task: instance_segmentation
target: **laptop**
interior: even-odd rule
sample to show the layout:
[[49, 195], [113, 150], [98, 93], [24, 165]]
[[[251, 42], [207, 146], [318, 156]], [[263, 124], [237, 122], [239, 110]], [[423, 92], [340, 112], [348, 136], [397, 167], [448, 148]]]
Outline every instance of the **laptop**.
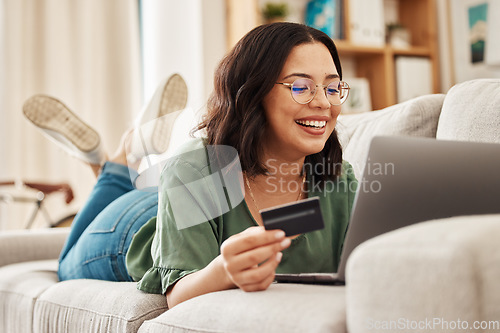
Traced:
[[500, 144], [437, 140], [429, 138], [401, 137], [376, 137], [372, 140], [363, 174], [359, 184], [348, 229], [346, 235], [337, 273], [276, 274], [275, 281], [280, 282], [324, 284], [345, 284], [345, 271], [347, 260], [354, 249], [364, 241], [393, 230], [427, 220], [463, 215], [500, 213]]

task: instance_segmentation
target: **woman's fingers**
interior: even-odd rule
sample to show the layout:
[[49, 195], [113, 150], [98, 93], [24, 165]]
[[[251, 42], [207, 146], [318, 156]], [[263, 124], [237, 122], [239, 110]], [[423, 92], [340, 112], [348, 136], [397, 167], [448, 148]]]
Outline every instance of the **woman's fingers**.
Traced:
[[269, 244], [275, 243], [284, 239], [286, 234], [281, 230], [275, 230], [267, 231], [262, 227], [251, 227], [242, 232], [228, 238], [221, 246], [221, 252], [223, 256], [230, 255], [235, 255], [241, 253]]
[[233, 276], [237, 283], [239, 287], [246, 291], [257, 290], [262, 290], [267, 288], [269, 284], [273, 282], [276, 268], [281, 260], [282, 256], [282, 252], [278, 252], [261, 265], [256, 267], [241, 271]]
[[290, 246], [292, 240], [285, 238], [281, 240], [277, 240], [270, 244], [262, 246], [240, 253], [236, 255], [227, 257], [227, 266], [226, 264], [227, 270], [233, 273], [247, 269], [260, 264], [269, 259], [273, 256], [276, 256], [276, 254]]
[[291, 243], [291, 239], [285, 238], [284, 232], [280, 230], [267, 231], [260, 227], [251, 227], [242, 232], [227, 239], [221, 246], [221, 252], [225, 271], [232, 282], [245, 291], [264, 290], [273, 282], [276, 268], [281, 260], [282, 256], [281, 251], [289, 247]]
[[275, 277], [274, 271], [269, 277], [259, 283], [254, 284], [250, 284], [242, 286], [239, 288], [247, 292], [260, 291], [266, 290], [274, 281], [274, 275]]

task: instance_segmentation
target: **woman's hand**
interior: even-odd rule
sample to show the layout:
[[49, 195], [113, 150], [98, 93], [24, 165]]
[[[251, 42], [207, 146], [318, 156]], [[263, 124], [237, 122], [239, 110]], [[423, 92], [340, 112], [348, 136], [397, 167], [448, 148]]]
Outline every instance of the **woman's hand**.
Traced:
[[273, 230], [267, 231], [262, 227], [251, 227], [240, 233], [230, 237], [221, 245], [221, 254], [224, 268], [230, 280], [241, 289], [245, 291], [258, 291], [267, 289], [274, 280], [275, 270], [282, 258], [282, 250], [290, 246], [291, 240], [285, 237], [285, 233], [280, 230]]
[[221, 255], [217, 256], [211, 263], [201, 270], [188, 275], [179, 280], [167, 290], [167, 300], [170, 308], [182, 302], [197, 296], [217, 291], [230, 289], [236, 286], [246, 291], [266, 290], [274, 280], [275, 270], [281, 259], [281, 251], [290, 246], [291, 241], [285, 237], [285, 233], [280, 230], [267, 231], [262, 227], [250, 227], [244, 231], [228, 238], [221, 246]]

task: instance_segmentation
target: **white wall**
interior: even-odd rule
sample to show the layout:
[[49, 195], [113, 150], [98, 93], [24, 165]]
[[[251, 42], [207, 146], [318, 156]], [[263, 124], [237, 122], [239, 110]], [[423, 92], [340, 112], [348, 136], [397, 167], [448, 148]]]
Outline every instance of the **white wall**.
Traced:
[[[7, 223], [7, 204], [1, 200], [1, 191], [0, 194], [0, 230], [5, 230]], [[4, 64], [5, 64], [3, 47], [4, 43], [4, 35], [3, 26], [4, 25], [0, 24], [0, 73], [5, 73]], [[0, 80], [0, 101], [4, 100], [5, 88], [4, 80]], [[4, 4], [0, 0], [0, 22], [4, 21]], [[0, 163], [0, 175], [5, 175], [7, 167], [4, 163]], [[0, 156], [6, 156], [6, 150], [3, 145], [0, 145]], [[4, 129], [0, 126], [0, 130], [4, 133]]]
[[449, 17], [447, 7], [447, 0], [437, 0], [436, 4], [438, 35], [439, 62], [440, 68], [440, 86], [442, 92], [446, 92], [453, 85], [452, 72], [453, 64], [451, 61], [450, 47], [449, 30]]
[[211, 91], [213, 71], [216, 65], [225, 53], [225, 13], [224, 0], [212, 0], [208, 1], [198, 0], [143, 0], [141, 13], [143, 46], [143, 59], [144, 101], [149, 100], [155, 90], [158, 83], [164, 78], [173, 73], [179, 73], [185, 78], [189, 91], [188, 106], [196, 110], [204, 106], [208, 95]]
[[224, 0], [212, 0], [208, 1], [204, 0], [200, 0], [202, 4], [202, 29], [203, 37], [202, 41], [203, 45], [203, 52], [204, 94], [203, 100], [206, 101], [206, 99], [213, 90], [213, 75], [217, 65], [226, 52], [227, 47], [226, 42], [226, 9]]
[[[5, 46], [4, 28], [4, 24], [0, 24], [0, 72], [2, 76], [6, 71], [6, 66], [4, 44]], [[0, 101], [4, 101], [6, 93], [6, 83], [4, 79], [0, 79]], [[0, 124], [0, 140], [4, 140], [8, 139], [2, 134], [7, 132], [5, 126], [8, 126], [7, 122], [3, 121]], [[6, 163], [0, 163], [0, 174], [3, 178], [8, 172], [8, 168]], [[5, 18], [4, 19], [5, 11], [4, 6], [5, 6], [3, 1], [0, 1], [0, 22], [4, 22]], [[0, 144], [0, 156], [7, 156], [7, 147]], [[2, 214], [1, 205], [0, 207], [0, 215]], [[0, 112], [5, 112], [4, 110], [0, 110]], [[0, 217], [0, 221], [2, 221], [1, 216]], [[1, 231], [1, 224], [0, 229]]]

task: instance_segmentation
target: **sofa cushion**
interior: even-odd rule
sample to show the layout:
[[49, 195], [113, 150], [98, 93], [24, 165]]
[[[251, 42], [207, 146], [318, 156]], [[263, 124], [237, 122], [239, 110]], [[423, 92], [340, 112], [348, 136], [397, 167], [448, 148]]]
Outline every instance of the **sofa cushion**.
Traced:
[[[406, 227], [374, 238], [362, 244], [353, 251], [347, 264], [346, 279], [347, 319], [349, 332], [375, 332], [377, 327], [393, 325], [391, 332], [407, 332], [416, 330], [407, 325], [427, 325], [417, 331], [457, 331], [449, 328], [458, 326], [456, 321], [460, 320], [467, 325], [473, 325], [474, 321], [492, 321], [498, 325], [500, 316], [500, 286], [498, 282], [500, 278], [500, 248], [497, 237], [500, 233], [500, 215], [477, 215], [444, 219], [425, 222]], [[448, 329], [443, 329], [445, 320], [450, 325]], [[498, 331], [499, 327], [495, 326], [491, 331]], [[470, 327], [464, 331], [474, 331]]]
[[345, 317], [345, 298], [344, 287], [311, 285], [287, 284], [273, 284], [266, 291], [258, 292], [245, 292], [238, 289], [206, 294], [187, 301], [180, 304], [158, 317], [143, 324], [140, 329], [139, 333], [168, 332], [261, 332], [346, 332]]
[[0, 267], [0, 332], [14, 332], [18, 333], [29, 332], [33, 332], [33, 315], [35, 302], [41, 293], [51, 286], [57, 283], [57, 260], [50, 260], [48, 261], [37, 261], [14, 264]]
[[500, 79], [478, 79], [461, 83], [454, 86], [449, 90], [444, 101], [436, 136], [439, 139], [500, 143]]
[[441, 94], [435, 94], [433, 95], [427, 95], [412, 99], [403, 103], [397, 104], [378, 111], [365, 112], [360, 114], [344, 115], [340, 116], [336, 127], [339, 135], [339, 138], [344, 149], [344, 159], [350, 162], [353, 166], [355, 173], [358, 178], [361, 176], [367, 156], [370, 143], [373, 137], [382, 135], [431, 137], [435, 137], [442, 105], [445, 95]]
[[97, 280], [85, 280], [70, 280], [61, 282], [53, 286], [44, 292], [36, 302], [34, 312], [35, 332], [136, 332], [144, 320], [151, 319], [166, 311], [167, 307], [166, 297], [162, 295], [148, 294], [136, 289], [136, 282], [113, 282]]

